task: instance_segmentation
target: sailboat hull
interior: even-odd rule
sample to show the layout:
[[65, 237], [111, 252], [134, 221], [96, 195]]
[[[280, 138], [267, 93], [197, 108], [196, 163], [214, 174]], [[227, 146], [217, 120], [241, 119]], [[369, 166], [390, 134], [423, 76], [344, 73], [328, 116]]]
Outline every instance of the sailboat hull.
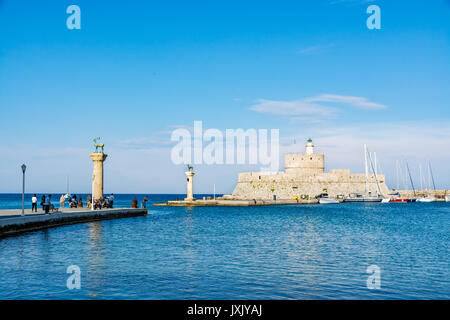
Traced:
[[421, 202], [426, 203], [435, 202], [436, 200], [436, 198], [432, 197], [427, 197], [423, 198], [417, 199], [417, 202]]
[[361, 197], [359, 198], [347, 198], [342, 202], [351, 203], [382, 203], [380, 202], [384, 199], [380, 198], [375, 198]]
[[340, 202], [336, 199], [332, 198], [320, 198], [319, 201], [320, 204], [337, 204]]
[[414, 202], [413, 199], [403, 198], [399, 198], [397, 199], [390, 199], [389, 203], [390, 202], [401, 203], [405, 203]]

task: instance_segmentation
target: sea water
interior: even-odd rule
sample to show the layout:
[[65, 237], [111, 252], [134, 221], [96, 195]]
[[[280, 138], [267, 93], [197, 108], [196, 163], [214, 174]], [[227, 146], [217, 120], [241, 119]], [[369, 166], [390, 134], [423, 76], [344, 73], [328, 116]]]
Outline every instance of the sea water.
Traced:
[[[149, 206], [151, 215], [145, 216], [70, 225], [0, 239], [0, 299], [450, 299], [450, 203], [437, 203], [302, 205], [244, 207], [163, 207]], [[80, 289], [69, 289], [67, 267], [77, 265], [80, 271]], [[0, 195], [0, 208], [21, 207], [21, 195]], [[367, 280], [374, 274], [366, 272], [369, 266], [378, 266], [380, 289], [372, 289]], [[130, 206], [133, 195], [115, 195], [117, 206]], [[149, 195], [151, 202], [164, 202], [184, 195]], [[137, 195], [140, 202], [144, 195]]]

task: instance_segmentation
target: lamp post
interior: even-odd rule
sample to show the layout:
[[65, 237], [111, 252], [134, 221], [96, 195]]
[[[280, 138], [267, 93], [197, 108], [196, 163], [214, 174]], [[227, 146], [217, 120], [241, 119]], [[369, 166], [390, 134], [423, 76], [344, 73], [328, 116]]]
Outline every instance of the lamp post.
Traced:
[[23, 174], [23, 180], [22, 197], [22, 211], [21, 215], [23, 216], [25, 215], [24, 210], [24, 201], [25, 185], [25, 176], [26, 166], [24, 163], [21, 167]]

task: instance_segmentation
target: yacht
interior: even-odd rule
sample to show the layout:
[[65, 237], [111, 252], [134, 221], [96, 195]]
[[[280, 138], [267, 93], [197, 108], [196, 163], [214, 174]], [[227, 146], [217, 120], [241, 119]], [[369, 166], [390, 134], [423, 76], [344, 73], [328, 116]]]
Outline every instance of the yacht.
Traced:
[[[432, 187], [431, 186], [431, 182], [432, 182], [433, 190], [435, 191], [436, 189], [433, 175], [431, 167], [431, 162], [428, 162], [428, 186]], [[438, 200], [433, 196], [431, 195], [426, 195], [428, 196], [422, 197], [417, 199], [417, 202], [423, 202], [425, 203], [434, 202]]]
[[365, 202], [363, 203], [370, 202], [374, 202], [374, 203], [383, 201], [383, 198], [379, 196], [375, 196], [358, 194], [351, 194], [349, 197], [345, 198], [343, 202]]
[[425, 202], [423, 203], [433, 202], [437, 201], [435, 197], [428, 195], [430, 196], [428, 196], [421, 198], [417, 199], [417, 202]]
[[343, 202], [358, 202], [369, 203], [367, 202], [376, 203], [380, 203], [383, 201], [384, 197], [381, 195], [379, 186], [376, 172], [374, 169], [371, 158], [370, 153], [369, 154], [370, 162], [377, 186], [377, 196], [372, 196], [369, 190], [369, 184], [368, 161], [367, 157], [368, 153], [366, 144], [364, 144], [365, 173], [366, 178], [365, 185], [365, 195], [359, 194], [350, 194], [350, 196], [344, 199]]
[[317, 200], [318, 199], [320, 204], [336, 204], [340, 202], [337, 199], [329, 197], [330, 196], [326, 193], [322, 193], [321, 195], [317, 196]]

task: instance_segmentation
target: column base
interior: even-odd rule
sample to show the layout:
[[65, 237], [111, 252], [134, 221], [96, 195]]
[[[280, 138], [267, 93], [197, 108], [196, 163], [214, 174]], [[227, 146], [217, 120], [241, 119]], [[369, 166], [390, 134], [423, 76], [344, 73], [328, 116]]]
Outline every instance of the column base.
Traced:
[[185, 198], [184, 201], [194, 201], [197, 199], [193, 198]]

